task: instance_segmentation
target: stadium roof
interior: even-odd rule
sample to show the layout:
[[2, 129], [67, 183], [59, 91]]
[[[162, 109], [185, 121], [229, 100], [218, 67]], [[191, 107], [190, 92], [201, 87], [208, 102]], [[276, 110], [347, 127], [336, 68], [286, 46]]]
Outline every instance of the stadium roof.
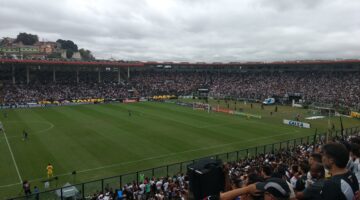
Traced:
[[222, 67], [231, 66], [255, 66], [278, 65], [298, 65], [321, 64], [348, 64], [352, 63], [352, 64], [356, 63], [360, 64], [360, 59], [338, 60], [313, 60], [291, 61], [286, 61], [264, 62], [232, 62], [226, 63], [216, 62], [212, 63], [200, 62], [193, 63], [187, 62], [139, 62], [135, 61], [131, 62], [117, 61], [69, 61], [47, 60], [29, 60], [7, 59], [0, 59], [0, 64], [24, 64], [47, 65], [57, 65], [90, 66], [115, 67], [141, 67], [161, 65], [166, 66], [164, 65], [181, 66], [215, 66], [219, 67], [224, 66]]
[[137, 62], [132, 62], [126, 63], [128, 62], [110, 61], [69, 61], [49, 60], [28, 60], [8, 59], [0, 59], [0, 63], [3, 64], [25, 64], [46, 65], [60, 65], [87, 66], [102, 66], [117, 67], [143, 67], [144, 65], [143, 63]]

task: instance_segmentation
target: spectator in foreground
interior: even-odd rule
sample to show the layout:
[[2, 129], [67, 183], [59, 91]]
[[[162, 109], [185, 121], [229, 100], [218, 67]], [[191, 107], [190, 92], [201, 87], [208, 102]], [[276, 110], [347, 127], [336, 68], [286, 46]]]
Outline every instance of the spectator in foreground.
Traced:
[[330, 174], [332, 175], [331, 178], [325, 181], [323, 189], [322, 188], [321, 194], [324, 200], [349, 200], [358, 199], [359, 190], [359, 186], [358, 181], [355, 175], [351, 172], [346, 169], [347, 164], [349, 159], [349, 152], [343, 144], [337, 143], [331, 143], [324, 145], [322, 149], [323, 153], [322, 160], [325, 168], [329, 170]]
[[264, 182], [261, 182], [249, 185], [245, 187], [236, 189], [223, 193], [220, 194], [220, 199], [223, 200], [231, 200], [241, 195], [242, 196], [245, 194], [252, 194], [263, 193], [264, 195], [264, 200], [289, 200], [290, 194], [290, 190], [288, 184], [283, 180], [279, 178], [271, 178]]
[[320, 193], [324, 185], [325, 171], [323, 165], [320, 163], [314, 162], [311, 167], [310, 171], [312, 179], [310, 180], [312, 181], [307, 184], [308, 186], [304, 191], [300, 192], [296, 192], [296, 198], [300, 200], [304, 199], [305, 200], [322, 200], [321, 193]]

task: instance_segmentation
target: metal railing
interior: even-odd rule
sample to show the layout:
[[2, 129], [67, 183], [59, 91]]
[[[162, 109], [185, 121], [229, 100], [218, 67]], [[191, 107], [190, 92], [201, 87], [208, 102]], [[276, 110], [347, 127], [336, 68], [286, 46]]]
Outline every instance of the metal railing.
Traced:
[[[134, 182], [139, 182], [141, 175], [148, 177], [162, 177], [170, 175], [174, 175], [180, 173], [186, 173], [187, 169], [187, 165], [194, 163], [195, 161], [203, 158], [196, 159], [163, 166], [139, 171], [92, 181], [49, 190], [26, 196], [11, 198], [7, 200], [35, 199], [58, 200], [68, 199], [70, 197], [70, 199], [89, 199], [90, 196], [97, 192], [104, 191], [106, 188], [121, 189], [123, 185]], [[207, 158], [213, 158], [220, 159], [224, 162], [231, 162], [238, 161], [241, 159], [254, 157], [261, 154], [273, 153], [281, 149], [286, 149], [288, 150], [302, 144], [310, 144], [317, 142], [325, 137], [328, 133], [321, 133], [323, 134], [310, 135], [303, 137], [282, 141], [270, 144], [266, 144], [261, 146], [251, 147], [246, 149], [213, 155], [206, 157]], [[360, 127], [355, 127], [351, 128], [343, 129], [343, 133], [339, 130], [333, 131], [328, 135], [329, 137], [354, 135], [355, 134], [360, 135]]]

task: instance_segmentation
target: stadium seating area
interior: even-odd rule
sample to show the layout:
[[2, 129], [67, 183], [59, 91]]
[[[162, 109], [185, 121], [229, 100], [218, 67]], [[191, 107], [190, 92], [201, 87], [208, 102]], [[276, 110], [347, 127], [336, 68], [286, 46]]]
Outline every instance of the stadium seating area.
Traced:
[[98, 192], [86, 198], [93, 200], [104, 200], [119, 199], [119, 190], [121, 195], [122, 199], [156, 199], [160, 200], [167, 199], [182, 199], [187, 198], [189, 188], [189, 181], [187, 176], [183, 174], [179, 174], [171, 177], [163, 177], [157, 178], [153, 177], [151, 178], [145, 177], [144, 181], [138, 182], [134, 181], [131, 183], [125, 185], [119, 189], [113, 190], [113, 188], [105, 188], [105, 192]]
[[[290, 149], [281, 149], [271, 153], [264, 154], [230, 163], [224, 163], [225, 184], [227, 192], [239, 188], [245, 188], [254, 183], [265, 182], [273, 178], [277, 178], [286, 182], [289, 188], [288, 197], [283, 199], [324, 199], [319, 195], [323, 187], [318, 187], [318, 184], [324, 184], [324, 180], [330, 176], [330, 171], [324, 166], [323, 157], [324, 136], [316, 144], [300, 145]], [[106, 188], [104, 192], [95, 193], [87, 198], [93, 200], [99, 200], [120, 199], [117, 192], [121, 191], [122, 199], [153, 199], [157, 200], [170, 199], [189, 199], [189, 179], [187, 175], [179, 174], [172, 177], [148, 178], [147, 176], [143, 181], [130, 183], [125, 185], [121, 188], [115, 190], [112, 188]], [[352, 136], [346, 138], [336, 137], [331, 140], [332, 144], [338, 144], [350, 154], [350, 159], [346, 159], [348, 163], [346, 168], [358, 178], [360, 178], [360, 165], [359, 161], [360, 151], [360, 132]], [[264, 193], [259, 194], [247, 193], [241, 195], [241, 200], [246, 199], [264, 199]], [[220, 199], [226, 199], [222, 195]], [[319, 188], [314, 189], [315, 185]], [[309, 194], [309, 190], [313, 191]]]
[[[285, 97], [296, 93], [301, 94], [306, 101], [344, 106], [360, 108], [360, 73], [335, 72], [294, 72], [272, 73], [268, 72], [250, 73], [200, 72], [152, 71], [132, 72], [131, 78], [118, 84], [115, 76], [105, 77], [101, 83], [97, 83], [97, 73], [83, 73], [79, 75], [80, 82], [76, 83], [74, 73], [58, 72], [56, 83], [52, 82], [52, 74], [48, 72], [34, 73], [30, 84], [25, 84], [23, 80], [14, 85], [8, 81], [3, 81], [3, 102], [6, 104], [27, 103], [31, 102], [79, 99], [92, 99], [96, 98], [115, 99], [133, 97], [149, 97], [157, 95], [175, 95], [182, 96], [191, 95], [201, 88], [208, 88], [210, 96], [222, 98], [228, 96], [238, 98], [256, 99], [260, 100], [270, 96]], [[302, 191], [324, 177], [315, 178], [311, 176], [315, 158], [321, 164], [321, 148], [323, 144], [320, 140], [318, 144], [301, 145], [289, 150], [282, 149], [270, 154], [261, 154], [256, 157], [249, 158], [232, 163], [225, 163], [225, 167], [228, 179], [227, 190], [244, 187], [252, 183], [265, 181], [270, 177], [277, 177], [288, 182], [291, 193], [290, 198], [304, 199]], [[119, 191], [124, 199], [188, 199], [189, 187], [189, 179], [187, 175], [179, 174], [174, 176], [164, 177], [145, 177], [143, 181], [129, 183], [120, 188], [110, 188], [106, 187], [105, 191], [96, 193], [86, 198], [96, 200], [119, 199]], [[349, 161], [348, 168], [360, 179], [360, 166], [359, 162], [360, 152], [360, 138], [356, 137], [343, 139], [335, 138], [333, 142], [345, 144], [352, 157]], [[240, 199], [263, 199], [261, 197], [247, 194]], [[324, 170], [324, 165], [320, 164], [320, 169]], [[130, 89], [136, 92], [130, 94]], [[25, 79], [21, 76], [20, 81]]]
[[[146, 72], [134, 72], [129, 80], [117, 85], [115, 80], [109, 80], [97, 83], [95, 74], [87, 74], [80, 76], [80, 83], [76, 83], [73, 76], [69, 76], [65, 73], [60, 74], [59, 78], [55, 83], [50, 80], [51, 75], [46, 73], [38, 74], [33, 84], [3, 82], [3, 99], [5, 104], [36, 102], [46, 100], [84, 99], [93, 98], [117, 99], [130, 97], [129, 88], [136, 91], [133, 95], [140, 97], [168, 94], [173, 95], [189, 95], [201, 88], [209, 88], [209, 96], [218, 97], [230, 96], [237, 98], [263, 99], [269, 96], [283, 97], [290, 94], [300, 93], [306, 101], [346, 106], [360, 108], [360, 72], [350, 73], [315, 72], [311, 73], [299, 72], [270, 73], [266, 72], [258, 73], [243, 73], [165, 72], [144, 71]], [[298, 146], [292, 149], [283, 149], [230, 163], [224, 164], [225, 174], [227, 178], [226, 190], [233, 190], [237, 188], [245, 188], [256, 182], [266, 182], [272, 176], [287, 182], [290, 192], [286, 193], [292, 199], [318, 199], [319, 190], [314, 196], [305, 198], [304, 195], [314, 184], [323, 183], [329, 172], [322, 162], [324, 141], [324, 137], [318, 143]], [[189, 179], [187, 175], [179, 174], [174, 176], [162, 177], [145, 177], [142, 181], [129, 183], [120, 188], [105, 188], [105, 191], [95, 193], [87, 198], [94, 200], [127, 199], [187, 199], [189, 195]], [[351, 156], [348, 162], [347, 169], [351, 172], [360, 180], [360, 137], [356, 136], [345, 138], [333, 138], [333, 142], [341, 145]], [[264, 193], [257, 195], [250, 193], [242, 193], [241, 199], [264, 199]]]
[[99, 98], [122, 98], [127, 97], [127, 91], [126, 87], [110, 84], [100, 84], [92, 83], [94, 84], [87, 83], [71, 84], [49, 83], [47, 84], [30, 84], [32, 85], [22, 84], [15, 85], [9, 84], [4, 87], [5, 92], [4, 101], [6, 103], [20, 103], [37, 102], [45, 100], [53, 101], [58, 100], [84, 99]]
[[306, 101], [311, 102], [323, 103], [350, 107], [360, 109], [360, 73], [346, 72], [337, 73], [329, 72], [315, 72], [311, 73], [305, 72], [294, 72], [272, 73], [267, 72], [257, 73], [239, 73], [171, 72], [163, 72], [145, 71], [132, 73], [130, 79], [120, 84], [112, 77], [103, 80], [102, 83], [97, 83], [96, 79], [97, 73], [83, 73], [79, 78], [81, 82], [77, 84], [73, 73], [58, 72], [56, 84], [52, 82], [52, 75], [49, 73], [43, 73], [35, 74], [31, 84], [24, 84], [24, 82], [20, 82], [14, 85], [8, 82], [4, 82], [4, 89], [3, 94], [4, 103], [15, 103], [36, 102], [44, 100], [54, 100], [94, 98], [125, 98], [130, 96], [127, 89], [133, 89], [137, 92], [131, 95], [144, 97], [158, 95], [190, 95], [195, 92], [200, 88], [209, 88], [209, 96], [218, 97], [230, 96], [236, 98], [245, 98], [262, 100], [270, 96], [285, 97], [292, 94], [301, 94]]

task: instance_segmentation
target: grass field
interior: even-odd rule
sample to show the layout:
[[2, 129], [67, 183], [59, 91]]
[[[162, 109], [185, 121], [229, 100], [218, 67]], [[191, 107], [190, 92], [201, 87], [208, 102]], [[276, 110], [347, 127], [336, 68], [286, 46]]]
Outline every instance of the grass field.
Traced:
[[[54, 167], [54, 174], [59, 177], [58, 187], [67, 182], [82, 182], [121, 174], [202, 157], [213, 154], [221, 153], [313, 134], [316, 127], [321, 132], [327, 129], [328, 119], [311, 120], [312, 129], [303, 129], [282, 125], [282, 118], [294, 119], [295, 113], [299, 113], [303, 116], [310, 116], [307, 110], [280, 106], [278, 112], [270, 116], [269, 112], [274, 110], [273, 106], [265, 107], [265, 110], [261, 110], [259, 105], [255, 105], [253, 109], [248, 105], [238, 103], [238, 108], [242, 107], [246, 112], [263, 115], [263, 119], [252, 119], [219, 113], [210, 113], [172, 104], [148, 102], [142, 103], [122, 104], [85, 105], [42, 108], [8, 110], [8, 118], [1, 115], [0, 120], [4, 126], [7, 134], [0, 134], [0, 197], [6, 197], [19, 195], [21, 190], [20, 180], [30, 180], [32, 187], [37, 184], [42, 190], [41, 180], [46, 179], [46, 165], [51, 162]], [[345, 128], [360, 125], [360, 120], [343, 118]], [[22, 132], [25, 128], [29, 133], [28, 141], [22, 141]], [[338, 118], [332, 117], [332, 122], [340, 129]], [[70, 173], [75, 170], [77, 171], [76, 180]], [[128, 110], [133, 113], [129, 116]]]

